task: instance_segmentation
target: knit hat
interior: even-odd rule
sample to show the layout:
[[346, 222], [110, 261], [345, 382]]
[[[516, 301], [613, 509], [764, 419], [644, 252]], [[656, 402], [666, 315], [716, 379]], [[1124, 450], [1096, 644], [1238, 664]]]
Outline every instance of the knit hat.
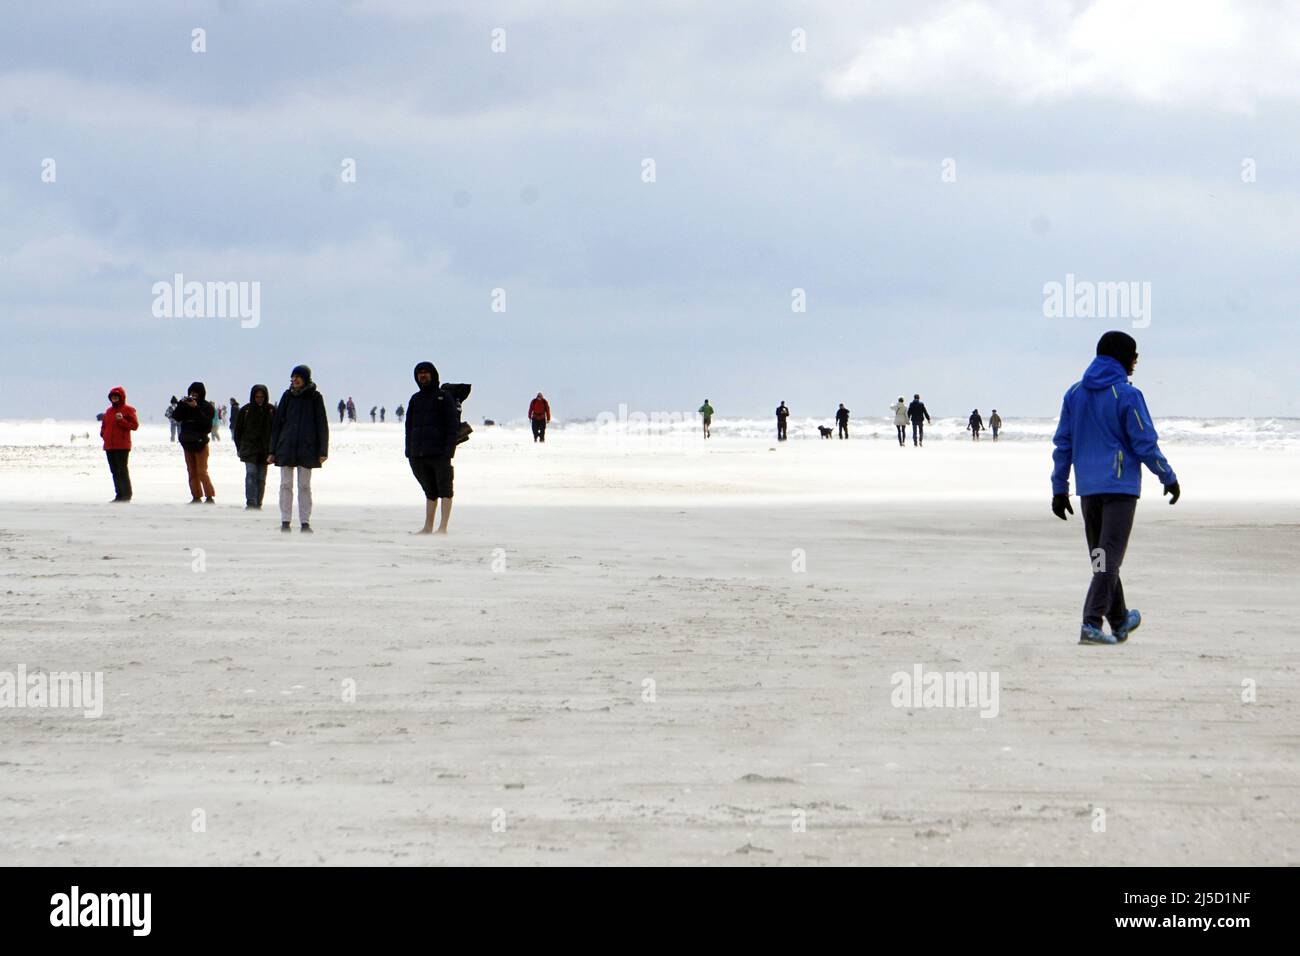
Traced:
[[1097, 356], [1107, 356], [1115, 359], [1122, 365], [1126, 372], [1132, 372], [1137, 356], [1137, 344], [1134, 338], [1122, 331], [1109, 331], [1100, 338], [1097, 344], [1096, 351]]

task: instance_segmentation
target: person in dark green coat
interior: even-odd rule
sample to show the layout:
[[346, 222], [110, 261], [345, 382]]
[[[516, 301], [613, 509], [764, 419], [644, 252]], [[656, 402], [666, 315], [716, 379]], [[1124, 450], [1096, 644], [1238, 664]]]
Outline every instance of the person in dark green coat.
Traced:
[[255, 384], [250, 390], [249, 402], [240, 407], [232, 422], [232, 436], [239, 457], [246, 467], [246, 509], [260, 510], [263, 502], [270, 452], [274, 407], [269, 401], [269, 391], [265, 385]]

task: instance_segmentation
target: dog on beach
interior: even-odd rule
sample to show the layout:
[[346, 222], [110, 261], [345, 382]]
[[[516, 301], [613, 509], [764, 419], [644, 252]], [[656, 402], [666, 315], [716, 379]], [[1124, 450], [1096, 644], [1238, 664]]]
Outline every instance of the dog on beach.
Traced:
[[832, 439], [833, 433], [833, 429], [826, 426], [818, 426], [818, 430], [822, 439]]

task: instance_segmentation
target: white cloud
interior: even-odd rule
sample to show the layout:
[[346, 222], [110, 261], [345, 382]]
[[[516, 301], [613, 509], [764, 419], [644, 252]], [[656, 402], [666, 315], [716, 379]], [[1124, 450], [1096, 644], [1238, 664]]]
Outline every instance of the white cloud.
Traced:
[[29, 237], [0, 256], [0, 280], [16, 287], [40, 284], [55, 288], [65, 284], [72, 287], [98, 276], [118, 276], [118, 289], [138, 287], [141, 303], [148, 303], [149, 289], [155, 281], [168, 281], [178, 271], [197, 281], [271, 281], [293, 298], [321, 297], [377, 288], [419, 288], [448, 273], [451, 255], [442, 248], [414, 249], [386, 231], [376, 229], [343, 242], [321, 242], [301, 251], [262, 247], [213, 249], [197, 247], [167, 249], [123, 248], [120, 243], [67, 234]]
[[944, 6], [918, 22], [870, 36], [849, 64], [824, 78], [824, 91], [834, 99], [847, 100], [866, 97], [911, 97], [959, 101], [989, 99], [1027, 104], [1050, 103], [1085, 97], [1151, 104], [1251, 112], [1262, 100], [1300, 96], [1300, 3], [1250, 4], [1211, 0], [1099, 0], [1087, 5], [1060, 3], [1036, 7], [965, 0]]

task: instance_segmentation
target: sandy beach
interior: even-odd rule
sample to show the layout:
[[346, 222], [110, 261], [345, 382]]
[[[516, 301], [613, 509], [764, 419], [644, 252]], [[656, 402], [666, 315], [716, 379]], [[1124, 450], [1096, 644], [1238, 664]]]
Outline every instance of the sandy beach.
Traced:
[[[1185, 491], [1171, 509], [1148, 476], [1123, 579], [1146, 622], [1123, 647], [1078, 647], [1075, 639], [1089, 562], [1078, 517], [1064, 525], [1048, 512], [1050, 447], [1041, 442], [936, 441], [919, 450], [885, 441], [672, 440], [554, 430], [544, 447], [519, 429], [480, 429], [456, 458], [457, 496], [450, 537], [413, 538], [423, 507], [395, 425], [339, 428], [316, 486], [315, 536], [281, 535], [272, 487], [263, 513], [242, 511], [242, 470], [227, 439], [212, 454], [218, 505], [188, 506], [180, 451], [156, 424], [140, 429], [131, 461], [135, 501], [110, 507], [111, 481], [96, 439], [68, 442], [81, 424], [0, 427], [0, 670], [103, 672], [103, 716], [91, 720], [70, 709], [0, 709], [0, 852], [15, 865], [246, 864], [1296, 864], [1299, 843], [1295, 806], [1300, 681], [1294, 648], [1299, 561], [1292, 447], [1164, 446]], [[997, 714], [956, 706], [894, 706], [895, 674], [924, 670], [997, 676]]]

